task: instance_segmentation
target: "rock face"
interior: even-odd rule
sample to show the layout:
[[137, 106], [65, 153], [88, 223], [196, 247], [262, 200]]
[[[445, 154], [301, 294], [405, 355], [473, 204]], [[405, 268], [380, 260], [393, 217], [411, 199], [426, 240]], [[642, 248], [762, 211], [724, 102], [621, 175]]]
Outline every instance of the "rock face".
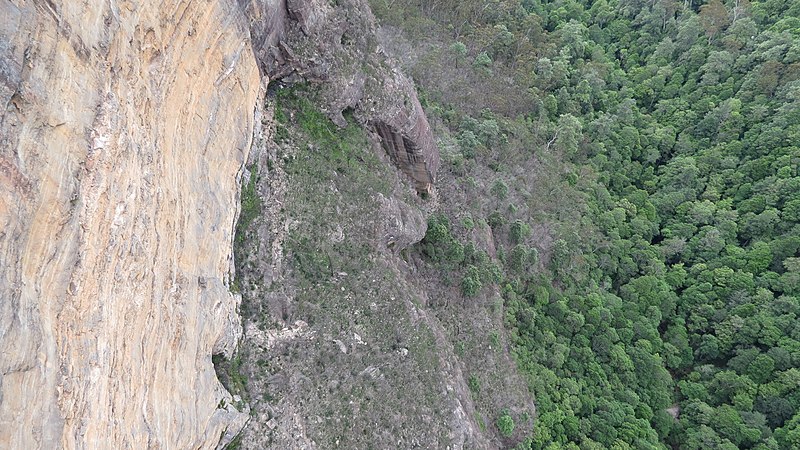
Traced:
[[396, 68], [400, 66], [389, 59], [378, 45], [375, 32], [377, 25], [366, 0], [335, 1], [336, 7], [323, 0], [273, 0], [242, 0], [243, 9], [250, 18], [251, 34], [262, 70], [272, 79], [305, 80], [313, 82], [321, 91], [322, 101], [329, 117], [339, 126], [346, 126], [343, 111], [351, 111], [358, 121], [377, 132], [385, 149], [397, 166], [413, 181], [418, 192], [429, 192], [435, 180], [435, 174], [439, 166], [439, 154], [428, 122], [411, 81]]
[[[342, 127], [348, 110], [359, 123], [376, 132], [392, 160], [410, 177], [419, 193], [429, 191], [440, 161], [431, 131], [411, 83], [382, 53], [374, 37], [375, 22], [364, 0], [332, 2], [317, 0], [191, 0], [82, 2], [63, 0], [0, 0], [0, 277], [0, 448], [215, 448], [230, 440], [248, 420], [215, 376], [212, 354], [231, 355], [241, 334], [237, 297], [228, 291], [232, 268], [232, 236], [238, 208], [238, 182], [249, 152], [265, 79], [308, 80], [318, 88], [326, 114]], [[424, 233], [423, 215], [390, 198], [380, 203], [387, 217], [380, 225], [385, 246], [398, 250], [420, 239]]]
[[401, 108], [394, 114], [383, 114], [384, 118], [373, 119], [371, 122], [381, 139], [383, 146], [394, 162], [407, 175], [414, 181], [417, 191], [423, 193], [429, 193], [435, 180], [435, 172], [439, 164], [439, 154], [434, 142], [425, 114], [417, 98], [413, 95], [410, 99], [410, 106]]
[[231, 268], [232, 232], [237, 211], [237, 177], [249, 150], [260, 80], [244, 16], [234, 0], [198, 1], [181, 0], [100, 2], [0, 0], [0, 185], [0, 448], [213, 448], [242, 427], [247, 417], [237, 411], [213, 372], [212, 354], [233, 352], [240, 330], [236, 299], [226, 287]]

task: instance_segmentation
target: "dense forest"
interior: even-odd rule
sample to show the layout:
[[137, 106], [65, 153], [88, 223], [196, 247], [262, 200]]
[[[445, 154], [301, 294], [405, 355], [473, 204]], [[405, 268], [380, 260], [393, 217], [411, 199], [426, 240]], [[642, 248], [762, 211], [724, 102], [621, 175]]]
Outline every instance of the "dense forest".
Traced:
[[[417, 250], [443, 278], [462, 288], [465, 302], [489, 288], [502, 293], [507, 328], [519, 368], [525, 373], [538, 406], [532, 429], [514, 431], [515, 416], [503, 415], [494, 424], [504, 436], [516, 436], [508, 445], [526, 449], [800, 449], [800, 67], [800, 2], [793, 0], [438, 0], [371, 0], [371, 4], [385, 29], [385, 42], [413, 74], [438, 135], [446, 167], [440, 175], [443, 204], [448, 190], [463, 190], [468, 201], [444, 207], [430, 219], [428, 234]], [[497, 248], [492, 256], [466, 233], [481, 223], [490, 227]]]

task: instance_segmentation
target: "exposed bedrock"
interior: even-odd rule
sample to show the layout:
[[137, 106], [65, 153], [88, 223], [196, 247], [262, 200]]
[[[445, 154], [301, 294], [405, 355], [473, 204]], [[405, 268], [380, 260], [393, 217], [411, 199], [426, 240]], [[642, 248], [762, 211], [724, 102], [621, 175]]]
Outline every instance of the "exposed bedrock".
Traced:
[[260, 80], [244, 16], [234, 0], [196, 1], [133, 1], [0, 0], [0, 269], [0, 448], [213, 448], [241, 428], [247, 417], [231, 406], [232, 400], [215, 376], [211, 354], [232, 352], [242, 331], [236, 309], [238, 301], [226, 287], [232, 264], [232, 232], [237, 211], [237, 177], [249, 150]]

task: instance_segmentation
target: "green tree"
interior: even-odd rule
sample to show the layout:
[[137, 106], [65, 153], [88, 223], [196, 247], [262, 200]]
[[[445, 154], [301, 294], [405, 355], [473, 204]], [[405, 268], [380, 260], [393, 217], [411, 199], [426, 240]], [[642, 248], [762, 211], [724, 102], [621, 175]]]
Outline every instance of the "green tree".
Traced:
[[480, 273], [477, 267], [471, 265], [467, 267], [463, 276], [461, 286], [464, 296], [469, 297], [473, 297], [479, 293], [483, 286], [481, 279]]
[[496, 425], [502, 436], [506, 437], [510, 437], [514, 435], [515, 424], [513, 419], [508, 412], [503, 412], [497, 420]]
[[493, 62], [489, 55], [485, 52], [481, 52], [474, 60], [473, 67], [479, 69], [484, 73], [491, 74], [492, 70], [491, 69]]
[[458, 69], [461, 62], [463, 62], [467, 55], [467, 48], [465, 44], [459, 41], [455, 41], [450, 47], [450, 49], [454, 56], [454, 60], [455, 68]]

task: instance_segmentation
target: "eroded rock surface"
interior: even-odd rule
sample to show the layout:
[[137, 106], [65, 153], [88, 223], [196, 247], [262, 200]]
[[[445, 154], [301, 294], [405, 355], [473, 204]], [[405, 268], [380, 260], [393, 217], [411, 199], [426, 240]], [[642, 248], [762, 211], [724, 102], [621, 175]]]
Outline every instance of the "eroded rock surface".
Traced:
[[199, 1], [177, 0], [132, 2], [18, 1], [0, 0], [0, 239], [0, 448], [213, 448], [243, 426], [246, 416], [238, 412], [213, 372], [212, 353], [232, 353], [241, 329], [236, 310], [238, 300], [226, 288], [231, 265], [231, 237], [237, 210], [237, 176], [249, 150], [260, 80], [242, 11], [233, 0]]

